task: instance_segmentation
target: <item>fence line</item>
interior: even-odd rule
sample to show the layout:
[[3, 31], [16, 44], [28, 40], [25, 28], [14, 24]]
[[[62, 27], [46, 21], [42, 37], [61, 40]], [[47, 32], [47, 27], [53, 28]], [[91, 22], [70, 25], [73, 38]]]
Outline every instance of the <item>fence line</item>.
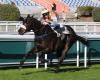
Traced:
[[[70, 25], [75, 31], [75, 32], [79, 33], [83, 34], [81, 33], [95, 34], [100, 33], [100, 22], [64, 22], [66, 23], [61, 23], [59, 24]], [[20, 21], [0, 21], [0, 32], [17, 32], [18, 28], [20, 25], [21, 24], [23, 23]]]
[[70, 25], [75, 31], [75, 32], [79, 33], [83, 34], [81, 33], [91, 34], [95, 34], [100, 33], [100, 22], [66, 22], [65, 23], [61, 23], [61, 24]]
[[18, 28], [20, 25], [21, 24], [23, 23], [20, 21], [0, 21], [0, 32], [17, 32]]

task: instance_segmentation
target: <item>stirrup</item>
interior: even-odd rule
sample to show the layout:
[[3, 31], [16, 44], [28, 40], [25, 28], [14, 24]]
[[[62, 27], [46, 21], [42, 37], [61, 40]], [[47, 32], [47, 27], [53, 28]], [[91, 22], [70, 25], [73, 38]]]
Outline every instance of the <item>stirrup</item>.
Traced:
[[60, 37], [62, 35], [55, 30], [54, 31], [57, 35], [57, 37]]
[[57, 35], [57, 37], [60, 37], [62, 35], [53, 28], [52, 29]]

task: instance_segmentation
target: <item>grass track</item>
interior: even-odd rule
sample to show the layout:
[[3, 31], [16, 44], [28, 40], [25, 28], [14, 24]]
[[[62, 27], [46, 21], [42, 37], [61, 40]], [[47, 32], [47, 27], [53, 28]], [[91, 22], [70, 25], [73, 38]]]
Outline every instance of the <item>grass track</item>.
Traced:
[[40, 68], [37, 70], [34, 68], [25, 68], [21, 70], [17, 69], [10, 69], [8, 68], [0, 69], [0, 80], [100, 80], [100, 64], [95, 64], [97, 65], [92, 65], [92, 66], [86, 69], [82, 68], [83, 67], [78, 68], [75, 66], [67, 66], [61, 67], [61, 71], [58, 73], [54, 73], [54, 72], [50, 70], [51, 68], [50, 69], [46, 70], [42, 69], [44, 68]]

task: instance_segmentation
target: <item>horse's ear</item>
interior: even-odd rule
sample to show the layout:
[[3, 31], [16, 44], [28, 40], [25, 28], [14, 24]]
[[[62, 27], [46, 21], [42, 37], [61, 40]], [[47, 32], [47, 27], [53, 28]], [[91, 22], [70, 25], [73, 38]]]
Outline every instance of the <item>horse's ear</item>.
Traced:
[[26, 18], [30, 18], [30, 14], [28, 14]]
[[33, 18], [33, 14], [31, 17]]
[[19, 21], [24, 21], [24, 18], [20, 16], [19, 19]]

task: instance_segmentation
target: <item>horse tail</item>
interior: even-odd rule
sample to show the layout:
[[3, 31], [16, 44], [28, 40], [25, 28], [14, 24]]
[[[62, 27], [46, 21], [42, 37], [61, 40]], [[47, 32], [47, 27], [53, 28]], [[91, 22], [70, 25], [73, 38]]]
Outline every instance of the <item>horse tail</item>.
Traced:
[[67, 25], [64, 25], [67, 29], [69, 32], [69, 34], [76, 35], [76, 33], [71, 26]]
[[78, 35], [77, 36], [77, 40], [78, 40], [83, 43], [83, 44], [88, 46], [88, 44], [89, 44], [87, 39]]
[[68, 28], [66, 29], [70, 32], [68, 33], [71, 34], [75, 37], [77, 37], [75, 38], [84, 44], [87, 45], [89, 44], [87, 39], [76, 34], [76, 33], [71, 26], [67, 25], [63, 25], [66, 27]]

